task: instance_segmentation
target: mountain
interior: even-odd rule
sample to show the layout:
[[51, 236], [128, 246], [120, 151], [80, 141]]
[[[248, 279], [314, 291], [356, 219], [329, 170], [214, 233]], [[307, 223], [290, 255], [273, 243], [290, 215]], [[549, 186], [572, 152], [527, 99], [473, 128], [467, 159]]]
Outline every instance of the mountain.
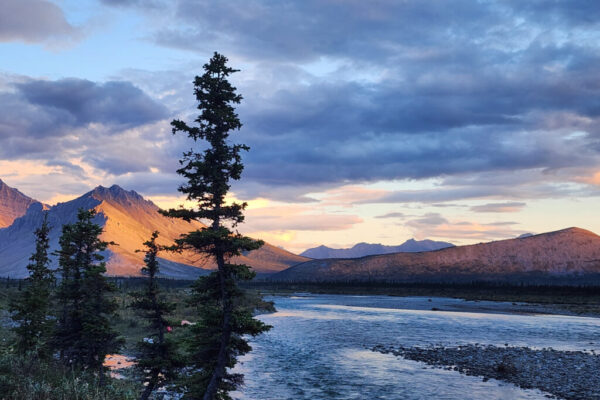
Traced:
[[11, 225], [16, 218], [23, 216], [31, 205], [39, 202], [25, 195], [18, 190], [6, 185], [0, 178], [0, 229]]
[[582, 275], [600, 274], [600, 236], [581, 228], [569, 228], [563, 230], [520, 238], [463, 246], [451, 247], [435, 251], [414, 253], [398, 253], [363, 257], [356, 259], [335, 259], [313, 260], [294, 266], [270, 277], [275, 280], [300, 281], [380, 280], [385, 281], [471, 281], [475, 279], [495, 279], [506, 280], [520, 277], [525, 280], [537, 277], [571, 277]]
[[324, 245], [317, 247], [308, 249], [299, 255], [315, 259], [338, 258], [357, 258], [372, 255], [396, 253], [397, 252], [419, 252], [437, 250], [454, 246], [453, 244], [446, 242], [427, 240], [418, 241], [413, 239], [410, 239], [400, 245], [394, 246], [388, 246], [380, 244], [358, 243], [351, 248], [341, 249], [330, 248]]
[[[102, 239], [119, 244], [111, 247], [105, 252], [107, 264], [107, 274], [115, 276], [138, 276], [143, 262], [143, 253], [135, 253], [156, 229], [160, 232], [159, 243], [170, 244], [183, 233], [203, 227], [198, 221], [189, 223], [179, 219], [167, 218], [158, 213], [158, 207], [135, 192], [125, 190], [115, 185], [109, 188], [100, 186], [78, 198], [49, 208], [48, 213], [49, 222], [53, 229], [50, 235], [51, 251], [57, 249], [62, 225], [76, 221], [78, 208], [97, 210], [95, 221], [104, 228]], [[23, 216], [15, 220], [11, 226], [0, 230], [0, 276], [25, 277], [27, 261], [34, 249], [34, 230], [40, 226], [43, 216], [43, 206], [38, 203], [31, 206]], [[296, 255], [266, 243], [262, 248], [239, 257], [234, 260], [250, 265], [259, 273], [270, 273], [280, 271], [290, 266], [307, 260], [307, 258]], [[162, 275], [185, 279], [208, 273], [207, 269], [215, 268], [212, 261], [191, 252], [175, 253], [162, 252], [160, 257]]]

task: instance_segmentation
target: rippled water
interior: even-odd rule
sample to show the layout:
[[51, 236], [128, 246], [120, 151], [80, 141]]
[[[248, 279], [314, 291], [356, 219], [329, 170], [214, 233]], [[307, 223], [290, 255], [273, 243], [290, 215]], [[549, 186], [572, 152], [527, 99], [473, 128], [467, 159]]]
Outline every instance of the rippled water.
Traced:
[[[246, 383], [242, 391], [234, 393], [235, 399], [500, 399], [543, 399], [545, 394], [534, 390], [523, 390], [511, 385], [492, 380], [484, 383], [481, 378], [462, 375], [458, 372], [427, 368], [421, 363], [371, 351], [374, 345], [412, 345], [425, 346], [433, 344], [452, 345], [473, 343], [573, 350], [600, 350], [600, 343], [596, 342], [600, 332], [600, 320], [594, 318], [542, 315], [520, 315], [492, 312], [474, 312], [481, 308], [493, 310], [501, 308], [503, 304], [484, 302], [470, 302], [452, 299], [405, 298], [378, 296], [309, 295], [290, 297], [273, 297], [278, 313], [259, 316], [261, 320], [273, 326], [272, 330], [252, 340], [253, 351], [242, 359], [236, 371], [244, 374]], [[431, 311], [432, 306], [443, 311]]]

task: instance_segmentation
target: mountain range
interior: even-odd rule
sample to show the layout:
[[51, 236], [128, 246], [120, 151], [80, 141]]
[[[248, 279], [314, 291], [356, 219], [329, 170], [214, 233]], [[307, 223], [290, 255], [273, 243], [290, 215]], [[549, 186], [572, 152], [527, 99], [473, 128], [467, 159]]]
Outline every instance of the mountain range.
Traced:
[[390, 246], [379, 244], [373, 244], [361, 242], [350, 248], [337, 249], [328, 247], [324, 245], [308, 249], [299, 255], [315, 259], [338, 258], [357, 258], [372, 255], [387, 254], [401, 252], [416, 252], [431, 251], [454, 246], [453, 244], [447, 242], [427, 240], [420, 240], [410, 239], [400, 245], [394, 246]]
[[[95, 221], [105, 229], [101, 237], [105, 240], [116, 242], [117, 246], [110, 246], [105, 253], [108, 274], [118, 276], [138, 276], [143, 263], [143, 253], [136, 252], [155, 229], [160, 232], [159, 243], [167, 245], [182, 234], [203, 227], [199, 222], [187, 222], [162, 216], [157, 206], [134, 191], [127, 191], [116, 185], [107, 188], [100, 186], [76, 199], [49, 207], [22, 194], [17, 190], [3, 184], [3, 192], [4, 196], [1, 200], [7, 216], [15, 216], [12, 224], [0, 230], [0, 276], [9, 276], [15, 278], [22, 278], [27, 276], [26, 266], [35, 246], [33, 232], [41, 225], [44, 211], [48, 211], [48, 219], [52, 229], [50, 236], [50, 252], [57, 249], [62, 225], [75, 222], [79, 208], [97, 210]], [[262, 248], [235, 258], [235, 262], [240, 262], [252, 266], [258, 273], [274, 273], [309, 259], [296, 255], [266, 243]], [[190, 279], [206, 273], [214, 267], [212, 261], [190, 252], [176, 253], [162, 252], [160, 258], [162, 275], [184, 279]], [[30, 204], [24, 213], [23, 209], [25, 204]], [[57, 266], [54, 256], [53, 267]]]
[[[234, 262], [241, 262], [252, 266], [258, 273], [271, 274], [269, 279], [284, 281], [340, 281], [363, 280], [394, 281], [437, 281], [444, 282], [482, 279], [531, 281], [540, 277], [570, 278], [600, 276], [600, 236], [580, 228], [570, 228], [536, 235], [523, 235], [518, 238], [464, 246], [454, 246], [447, 242], [420, 241], [410, 240], [399, 246], [388, 246], [360, 243], [350, 249], [332, 249], [321, 246], [297, 255], [267, 243], [262, 248], [235, 258]], [[162, 216], [157, 206], [137, 193], [114, 185], [109, 188], [101, 186], [71, 201], [48, 206], [8, 186], [0, 180], [0, 277], [22, 278], [27, 276], [26, 266], [35, 246], [33, 232], [39, 227], [46, 211], [52, 228], [50, 236], [51, 251], [57, 250], [62, 225], [75, 222], [79, 208], [97, 210], [95, 222], [103, 227], [102, 239], [118, 243], [105, 252], [108, 274], [115, 276], [139, 276], [144, 254], [136, 252], [155, 229], [160, 232], [159, 243], [167, 245], [182, 234], [204, 227], [200, 222], [187, 222]], [[163, 276], [184, 279], [192, 279], [214, 268], [213, 261], [190, 252], [176, 253], [162, 252], [159, 257]], [[365, 252], [381, 252], [385, 253], [352, 258]], [[52, 265], [57, 268], [55, 256]], [[435, 249], [431, 251], [414, 251]]]
[[570, 277], [600, 275], [600, 236], [581, 228], [569, 228], [562, 230], [519, 238], [462, 246], [451, 247], [435, 251], [412, 253], [399, 253], [370, 256], [353, 259], [331, 259], [313, 260], [305, 262], [273, 275], [271, 279], [285, 281], [340, 281], [363, 280], [406, 281], [460, 281], [481, 279], [505, 280], [510, 278], [528, 280], [540, 277]]

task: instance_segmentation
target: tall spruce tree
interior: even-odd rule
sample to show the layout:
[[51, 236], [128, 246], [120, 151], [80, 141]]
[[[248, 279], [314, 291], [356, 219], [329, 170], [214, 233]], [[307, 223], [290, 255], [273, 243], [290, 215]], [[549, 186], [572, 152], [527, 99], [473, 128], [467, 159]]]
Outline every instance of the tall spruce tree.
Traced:
[[59, 243], [61, 248], [56, 253], [59, 257], [61, 279], [57, 295], [59, 304], [58, 321], [54, 342], [63, 362], [76, 368], [98, 370], [101, 378], [105, 375], [103, 365], [106, 354], [118, 351], [122, 342], [111, 326], [110, 320], [117, 308], [117, 303], [107, 295], [116, 289], [105, 277], [106, 267], [103, 256], [100, 252], [105, 251], [110, 243], [99, 239], [103, 228], [92, 221], [96, 214], [95, 210], [86, 210], [80, 209], [76, 223], [64, 225]]
[[254, 273], [248, 266], [230, 263], [231, 258], [244, 252], [258, 249], [264, 242], [243, 236], [233, 229], [245, 219], [242, 213], [247, 203], [226, 203], [225, 197], [230, 188], [230, 181], [240, 179], [243, 168], [240, 152], [249, 150], [248, 146], [241, 144], [230, 144], [228, 140], [230, 133], [240, 129], [242, 125], [233, 107], [243, 99], [227, 79], [230, 75], [238, 71], [227, 66], [227, 58], [215, 52], [213, 56], [204, 67], [204, 75], [195, 77], [194, 90], [200, 113], [195, 120], [197, 126], [191, 126], [180, 120], [172, 120], [173, 133], [182, 132], [195, 142], [204, 141], [209, 145], [201, 153], [193, 149], [184, 153], [178, 171], [188, 182], [179, 187], [179, 191], [187, 195], [187, 199], [197, 205], [191, 209], [172, 209], [163, 213], [168, 216], [190, 220], [209, 221], [209, 225], [205, 228], [190, 232], [177, 240], [177, 247], [210, 256], [216, 261], [217, 271], [199, 279], [193, 286], [192, 304], [197, 307], [199, 320], [191, 329], [192, 335], [188, 343], [191, 356], [190, 366], [194, 372], [189, 376], [185, 384], [185, 399], [230, 399], [228, 393], [240, 385], [243, 377], [226, 370], [235, 366], [238, 356], [247, 353], [251, 349], [243, 335], [257, 335], [271, 328], [252, 317], [243, 300], [244, 294], [237, 286], [237, 281], [253, 279]]
[[167, 328], [170, 324], [167, 318], [175, 309], [175, 304], [166, 301], [162, 295], [156, 277], [159, 272], [159, 265], [157, 256], [161, 248], [156, 242], [159, 234], [156, 230], [149, 240], [144, 243], [145, 249], [145, 266], [141, 272], [148, 277], [143, 291], [132, 294], [134, 300], [130, 306], [137, 310], [138, 314], [147, 321], [149, 329], [146, 333], [146, 338], [139, 343], [136, 367], [143, 375], [146, 386], [140, 398], [142, 400], [147, 400], [153, 391], [174, 380], [177, 376], [177, 371], [183, 364], [178, 354], [175, 342], [167, 337]]
[[36, 243], [35, 251], [30, 258], [30, 262], [27, 266], [29, 273], [24, 291], [18, 300], [11, 307], [13, 312], [12, 319], [19, 324], [14, 329], [16, 336], [16, 349], [22, 353], [32, 353], [35, 358], [48, 358], [52, 353], [49, 343], [55, 320], [50, 318], [50, 298], [54, 277], [53, 271], [49, 268], [50, 260], [48, 255], [50, 227], [48, 223], [48, 216], [45, 212], [41, 227], [35, 231]]

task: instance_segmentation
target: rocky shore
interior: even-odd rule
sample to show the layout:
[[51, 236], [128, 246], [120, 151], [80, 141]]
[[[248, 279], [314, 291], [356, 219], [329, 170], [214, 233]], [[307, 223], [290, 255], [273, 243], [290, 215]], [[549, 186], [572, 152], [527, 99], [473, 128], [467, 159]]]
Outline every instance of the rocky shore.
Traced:
[[484, 380], [495, 379], [511, 383], [525, 389], [539, 389], [557, 398], [566, 399], [600, 399], [600, 381], [597, 376], [600, 369], [600, 355], [579, 351], [559, 351], [552, 349], [536, 350], [524, 347], [505, 347], [473, 345], [455, 347], [433, 346], [429, 347], [375, 346], [372, 350], [386, 354], [390, 353], [408, 359], [422, 362], [435, 367], [458, 371], [468, 375], [481, 376]]

